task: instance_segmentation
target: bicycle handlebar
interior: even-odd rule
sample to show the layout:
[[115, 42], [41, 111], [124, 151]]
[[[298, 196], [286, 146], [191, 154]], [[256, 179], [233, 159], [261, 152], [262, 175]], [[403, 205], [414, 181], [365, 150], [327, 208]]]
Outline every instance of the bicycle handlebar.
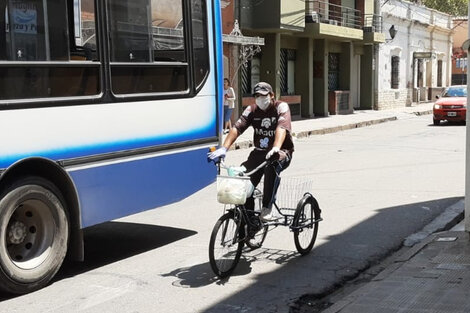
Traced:
[[[249, 172], [241, 172], [239, 176], [250, 176], [266, 166], [267, 164], [271, 162], [268, 160], [266, 160], [263, 162], [257, 167], [251, 171]], [[217, 167], [218, 165], [218, 171], [220, 175], [220, 168], [227, 169], [229, 169], [229, 167], [225, 165], [225, 163], [223, 159], [221, 159], [220, 162], [216, 163]]]

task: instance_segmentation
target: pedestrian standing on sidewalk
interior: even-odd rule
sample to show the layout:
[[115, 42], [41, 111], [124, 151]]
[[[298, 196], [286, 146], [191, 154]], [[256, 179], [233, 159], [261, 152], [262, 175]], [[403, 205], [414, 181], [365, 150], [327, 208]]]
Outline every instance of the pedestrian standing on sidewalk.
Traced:
[[[272, 219], [271, 210], [280, 180], [279, 176], [280, 172], [287, 168], [290, 164], [294, 148], [291, 132], [291, 115], [289, 107], [287, 103], [275, 100], [275, 96], [271, 86], [267, 83], [261, 82], [254, 87], [254, 91], [255, 103], [248, 105], [225, 139], [222, 147], [213, 152], [208, 154], [208, 158], [215, 161], [225, 157], [226, 152], [239, 136], [251, 125], [254, 129], [254, 136], [253, 140], [255, 148], [249, 155], [248, 158], [242, 165], [249, 171], [254, 169], [266, 160], [270, 160], [275, 161], [265, 167], [264, 171], [259, 171], [253, 174], [250, 179], [254, 186], [257, 186], [264, 173], [263, 206], [261, 213], [261, 220], [268, 221]], [[245, 207], [249, 210], [254, 210], [254, 200], [252, 196], [246, 200]]]
[[235, 103], [236, 98], [234, 89], [230, 86], [230, 82], [228, 78], [224, 78], [224, 134], [229, 132], [232, 126], [231, 123], [231, 117], [233, 109], [234, 109]]

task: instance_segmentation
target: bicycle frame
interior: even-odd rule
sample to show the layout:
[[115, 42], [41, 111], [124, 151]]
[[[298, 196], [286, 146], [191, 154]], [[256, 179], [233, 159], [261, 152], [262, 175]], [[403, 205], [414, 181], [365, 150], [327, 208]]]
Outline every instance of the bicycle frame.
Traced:
[[[234, 240], [236, 239], [235, 237], [232, 243], [233, 244], [238, 243], [238, 242], [246, 240], [249, 234], [250, 230], [255, 229], [257, 225], [249, 218], [248, 211], [245, 207], [244, 205], [234, 205], [227, 209], [225, 210], [229, 212], [232, 211], [234, 215], [234, 220], [236, 221], [237, 225], [237, 230], [236, 228], [237, 233], [241, 234], [240, 230], [242, 226], [246, 227], [243, 238], [238, 238], [238, 240]], [[225, 229], [224, 231], [224, 238], [225, 236]]]
[[[219, 202], [225, 203], [224, 212], [215, 225], [212, 232], [209, 244], [209, 257], [211, 268], [220, 279], [229, 276], [238, 264], [244, 244], [249, 249], [253, 250], [261, 247], [269, 231], [279, 226], [289, 226], [290, 231], [293, 232], [294, 241], [297, 251], [302, 255], [308, 254], [312, 249], [316, 239], [318, 230], [318, 223], [322, 220], [320, 215], [321, 211], [316, 200], [311, 193], [307, 192], [298, 194], [294, 192], [292, 198], [301, 197], [293, 209], [290, 202], [281, 197], [273, 199], [273, 206], [279, 214], [277, 220], [267, 222], [261, 219], [261, 215], [263, 192], [258, 188], [254, 188], [253, 195], [255, 206], [251, 209], [247, 209], [244, 199], [239, 197], [232, 200], [222, 200], [218, 198]], [[265, 161], [256, 168], [248, 173], [240, 173], [239, 176], [249, 176], [267, 165], [269, 161]], [[217, 163], [219, 175], [221, 167], [227, 169], [223, 162]], [[257, 201], [260, 210], [255, 210]], [[279, 201], [283, 206], [279, 206], [275, 201]]]
[[[271, 230], [279, 226], [289, 226], [290, 230], [293, 231], [300, 230], [304, 228], [308, 228], [323, 220], [321, 219], [314, 219], [312, 211], [309, 219], [311, 222], [305, 225], [298, 227], [293, 226], [294, 219], [296, 208], [280, 208], [277, 204], [274, 198], [273, 206], [281, 217], [277, 220], [266, 222], [261, 221], [262, 226], [274, 227]], [[257, 226], [251, 221], [248, 215], [248, 211], [244, 205], [233, 205], [226, 211], [233, 211], [234, 213], [235, 220], [238, 220], [236, 215], [240, 216], [237, 227], [237, 231], [239, 231], [243, 220], [246, 227], [247, 227], [244, 238], [238, 240], [245, 241], [249, 233], [249, 232]], [[266, 160], [257, 167], [251, 171], [246, 173], [241, 173], [240, 176], [250, 176], [269, 164], [273, 162], [273, 161]], [[263, 192], [256, 187], [253, 192], [253, 196], [256, 200], [262, 198]], [[222, 159], [219, 163], [216, 163], [219, 175], [221, 168], [228, 169]], [[307, 196], [313, 197], [312, 193], [306, 192], [303, 197]], [[284, 212], [292, 210], [291, 214]], [[253, 215], [258, 214], [254, 210]]]

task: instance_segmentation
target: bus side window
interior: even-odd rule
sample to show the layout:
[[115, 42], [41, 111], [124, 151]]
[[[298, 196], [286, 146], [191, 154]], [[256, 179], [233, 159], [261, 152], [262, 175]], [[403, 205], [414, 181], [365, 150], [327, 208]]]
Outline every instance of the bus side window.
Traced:
[[67, 13], [67, 2], [63, 0], [47, 0], [47, 7], [48, 15], [47, 24], [49, 35], [49, 40], [50, 60], [55, 61], [69, 61], [70, 57], [69, 40]]
[[[96, 59], [96, 41], [90, 37], [94, 36], [85, 37], [82, 32], [89, 34], [88, 30], [83, 27], [75, 27], [75, 11], [75, 7], [80, 8], [82, 3], [84, 8], [91, 6], [94, 12], [94, 0], [59, 0], [0, 0], [0, 59], [4, 62], [0, 62], [0, 101], [4, 100], [33, 99], [43, 98], [92, 96], [101, 93], [100, 72], [100, 62], [85, 64], [70, 61], [75, 60], [82, 61]], [[83, 48], [77, 57], [78, 46], [77, 41], [86, 39], [91, 46], [94, 41], [95, 57], [92, 51], [87, 58]], [[25, 62], [27, 66], [18, 64], [18, 62]], [[93, 13], [90, 18], [94, 20]]]
[[199, 89], [209, 71], [208, 39], [207, 36], [207, 18], [206, 14], [207, 10], [205, 0], [191, 0], [192, 26], [193, 50], [194, 61], [193, 63], [194, 73], [194, 81], [196, 89]]
[[6, 0], [0, 0], [0, 60], [6, 60], [7, 58], [7, 52], [6, 54], [7, 48], [6, 36], [7, 30], [7, 20], [6, 15], [7, 17], [6, 4]]
[[70, 54], [71, 52], [70, 61], [82, 61], [86, 60], [91, 61], [98, 61], [97, 50], [96, 28], [95, 17], [95, 0], [69, 0], [69, 6], [73, 6], [73, 12], [69, 9], [72, 14], [69, 14], [69, 23], [70, 33], [74, 33], [69, 35], [71, 39], [70, 48]]
[[108, 19], [110, 34], [111, 67], [112, 91], [116, 94], [132, 94], [182, 92], [189, 92], [189, 64], [187, 63], [183, 13], [183, 0], [108, 0]]
[[66, 31], [67, 19], [66, 2], [59, 0], [31, 0], [27, 1], [15, 0], [4, 1], [0, 5], [2, 8], [2, 21], [5, 25], [3, 37], [0, 40], [4, 40], [6, 49], [3, 53], [7, 60], [24, 61], [37, 61], [68, 60], [69, 56], [68, 40], [68, 35]]
[[177, 61], [182, 62], [186, 61], [184, 35], [183, 7], [181, 1], [159, 0], [152, 0], [152, 33], [154, 61]]
[[110, 0], [108, 4], [110, 27], [110, 39], [112, 44], [111, 55], [111, 61], [116, 62], [150, 62], [150, 58], [151, 48], [149, 30], [150, 32], [150, 20], [149, 18], [150, 0]]

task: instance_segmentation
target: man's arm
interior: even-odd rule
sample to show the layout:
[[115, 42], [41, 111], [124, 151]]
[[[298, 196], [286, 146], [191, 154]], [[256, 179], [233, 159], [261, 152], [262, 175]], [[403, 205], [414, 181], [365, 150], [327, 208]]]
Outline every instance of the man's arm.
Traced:
[[273, 144], [273, 148], [275, 147], [280, 149], [286, 137], [287, 132], [286, 129], [285, 129], [281, 127], [277, 127], [275, 133], [275, 139]]
[[228, 150], [238, 137], [239, 135], [238, 130], [234, 127], [232, 127], [229, 132], [227, 136], [224, 141], [223, 146], [224, 147]]

